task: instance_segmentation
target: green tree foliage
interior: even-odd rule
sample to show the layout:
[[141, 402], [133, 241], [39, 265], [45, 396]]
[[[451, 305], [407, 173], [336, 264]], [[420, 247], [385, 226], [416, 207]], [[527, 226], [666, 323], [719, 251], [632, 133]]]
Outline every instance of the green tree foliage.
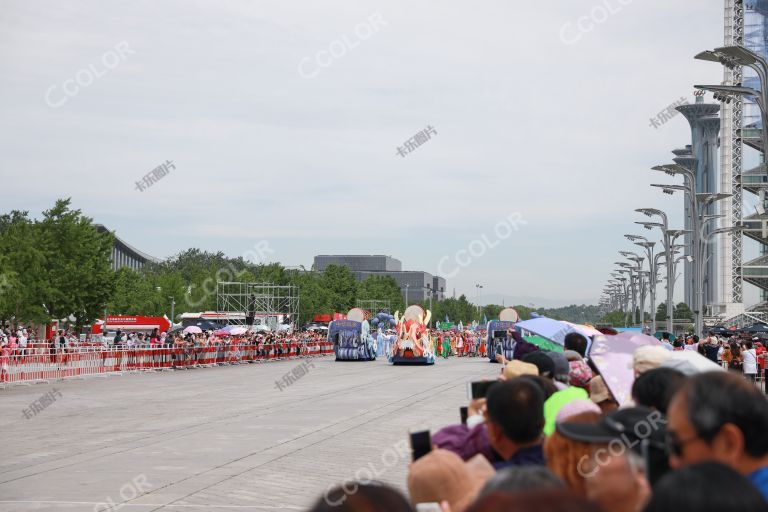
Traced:
[[41, 221], [31, 221], [26, 212], [13, 212], [0, 218], [0, 263], [8, 283], [0, 303], [2, 316], [17, 323], [23, 321], [44, 321], [74, 317], [78, 326], [86, 325], [95, 319], [113, 290], [113, 278], [109, 262], [113, 240], [111, 234], [99, 232], [88, 217], [83, 216], [80, 210], [71, 210], [69, 198], [57, 201], [51, 209], [44, 212]]
[[0, 216], [0, 316], [3, 320], [20, 319], [35, 321], [44, 321], [49, 318], [40, 300], [49, 284], [43, 279], [47, 258], [40, 246], [40, 232], [37, 225], [29, 219], [27, 212], [13, 211], [9, 214]]
[[627, 315], [624, 311], [616, 310], [604, 315], [600, 321], [600, 323], [604, 323], [613, 325], [615, 327], [624, 327], [626, 323], [627, 319]]
[[693, 320], [693, 313], [687, 304], [683, 302], [676, 305], [674, 312], [674, 318], [676, 321], [685, 319], [689, 320]]
[[322, 274], [320, 280], [325, 293], [328, 294], [328, 301], [332, 311], [345, 312], [355, 306], [356, 288], [357, 282], [347, 266], [329, 265]]
[[398, 310], [403, 312], [404, 304], [403, 297], [399, 286], [393, 278], [388, 276], [377, 276], [373, 275], [358, 283], [356, 296], [357, 300], [387, 300], [390, 302], [391, 314]]

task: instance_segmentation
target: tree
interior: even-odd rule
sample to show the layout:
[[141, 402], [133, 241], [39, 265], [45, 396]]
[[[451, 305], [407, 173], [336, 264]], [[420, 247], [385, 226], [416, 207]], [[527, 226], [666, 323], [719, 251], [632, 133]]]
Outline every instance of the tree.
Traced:
[[693, 313], [687, 304], [681, 301], [675, 308], [674, 315], [675, 320], [693, 320]]
[[28, 218], [28, 212], [13, 211], [9, 214], [0, 216], [0, 317], [4, 320], [12, 320], [15, 327], [21, 321], [46, 321], [48, 317], [40, 299], [49, 284], [44, 277], [46, 258], [41, 248], [38, 226]]
[[[402, 311], [404, 307], [404, 302], [401, 290], [398, 284], [392, 277], [372, 275], [357, 284], [357, 289], [356, 296], [357, 300], [387, 300], [390, 302], [391, 314], [398, 310]], [[373, 310], [372, 314], [377, 313]]]
[[100, 233], [93, 224], [91, 219], [82, 215], [80, 210], [70, 210], [70, 199], [57, 200], [53, 208], [43, 212], [43, 218], [37, 225], [40, 231], [40, 245], [45, 257], [45, 265], [43, 277], [49, 285], [43, 289], [42, 302], [50, 319], [61, 319], [75, 316], [77, 328], [92, 322], [98, 316], [114, 289], [113, 274], [110, 268], [110, 256], [113, 244], [113, 236], [109, 233]]
[[656, 321], [665, 321], [667, 317], [667, 306], [666, 302], [663, 302], [658, 305], [656, 313]]
[[620, 327], [626, 325], [626, 316], [625, 312], [618, 310], [607, 313], [607, 314], [602, 317], [601, 323], [605, 323], [610, 324], [614, 326]]
[[346, 312], [354, 306], [355, 300], [357, 282], [347, 266], [329, 265], [323, 273], [320, 280], [323, 288], [328, 295], [328, 302], [333, 312]]

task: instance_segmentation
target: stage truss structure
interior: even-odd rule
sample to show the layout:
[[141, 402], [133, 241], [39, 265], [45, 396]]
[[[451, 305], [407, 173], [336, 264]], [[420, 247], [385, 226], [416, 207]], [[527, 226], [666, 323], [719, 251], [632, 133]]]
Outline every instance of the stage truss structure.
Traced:
[[356, 302], [356, 307], [364, 310], [369, 312], [373, 316], [382, 311], [392, 314], [391, 307], [391, 300], [380, 300], [376, 299], [370, 300], [360, 300], [359, 298]]
[[246, 324], [249, 316], [254, 316], [254, 324], [265, 325], [275, 332], [280, 324], [293, 324], [296, 328], [299, 316], [299, 287], [292, 285], [277, 285], [270, 283], [242, 282], [217, 282], [217, 311], [226, 315], [230, 324]]

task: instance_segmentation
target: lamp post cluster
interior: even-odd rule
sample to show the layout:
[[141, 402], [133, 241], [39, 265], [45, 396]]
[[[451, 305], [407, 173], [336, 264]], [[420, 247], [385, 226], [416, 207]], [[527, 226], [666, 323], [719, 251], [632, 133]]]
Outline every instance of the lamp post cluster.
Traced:
[[764, 129], [761, 132], [762, 147], [764, 152], [768, 146], [768, 131], [764, 128], [768, 126], [768, 115], [765, 110], [768, 105], [768, 91], [765, 86], [768, 82], [768, 62], [760, 55], [740, 45], [717, 48], [701, 52], [695, 56], [695, 59], [719, 63], [731, 70], [747, 66], [756, 72], [760, 85], [759, 91], [749, 87], [745, 87], [741, 84], [725, 85], [695, 85], [694, 87], [701, 90], [713, 92], [715, 99], [727, 103], [731, 103], [735, 96], [743, 96], [753, 99], [759, 108]]
[[[704, 304], [704, 283], [707, 276], [706, 247], [716, 235], [735, 231], [740, 228], [730, 227], [708, 229], [708, 224], [724, 216], [710, 214], [711, 206], [724, 199], [729, 198], [731, 194], [696, 193], [695, 172], [677, 164], [656, 166], [651, 169], [673, 176], [680, 175], [684, 177], [684, 184], [651, 184], [668, 195], [680, 190], [685, 194], [690, 206], [690, 229], [670, 229], [667, 215], [664, 211], [654, 208], [641, 208], [634, 210], [652, 218], [657, 217], [660, 222], [640, 221], [634, 222], [648, 230], [659, 229], [661, 236], [659, 244], [643, 236], [626, 233], [625, 238], [643, 249], [644, 255], [626, 251], [618, 252], [629, 261], [618, 262], [616, 271], [621, 277], [613, 277], [604, 291], [610, 301], [618, 294], [623, 297], [622, 308], [625, 312], [631, 303], [631, 321], [645, 327], [645, 296], [649, 295], [651, 316], [651, 331], [656, 332], [656, 285], [661, 282], [659, 275], [660, 267], [664, 267], [666, 290], [666, 331], [672, 332], [674, 320], [674, 288], [677, 277], [677, 265], [684, 259], [692, 264], [692, 276], [694, 303], [689, 305], [695, 314], [695, 331], [700, 334], [703, 330]], [[689, 244], [676, 244], [678, 238], [687, 234], [691, 235]], [[634, 313], [639, 301], [640, 310], [639, 321]], [[647, 270], [643, 267], [647, 261]], [[679, 254], [682, 249], [685, 254]]]
[[[609, 281], [609, 292], [614, 294], [621, 290], [624, 298], [623, 307], [624, 312], [631, 305], [631, 323], [638, 322], [636, 311], [639, 301], [639, 324], [645, 327], [645, 296], [649, 296], [651, 319], [651, 331], [656, 333], [656, 301], [660, 267], [664, 265], [666, 272], [666, 301], [667, 305], [666, 330], [671, 332], [673, 321], [673, 296], [676, 271], [676, 266], [680, 259], [675, 257], [682, 246], [675, 244], [676, 239], [689, 231], [683, 230], [669, 229], [666, 212], [653, 208], [641, 208], [634, 211], [653, 217], [659, 217], [662, 222], [635, 222], [649, 230], [658, 227], [661, 231], [660, 251], [656, 252], [657, 244], [644, 236], [633, 234], [624, 234], [626, 239], [643, 249], [644, 255], [626, 251], [619, 251], [628, 261], [616, 262], [618, 276]], [[648, 268], [644, 270], [644, 264], [647, 260]]]
[[[649, 230], [660, 228], [662, 250], [654, 254], [656, 243], [636, 234], [624, 236], [644, 250], [644, 255], [623, 251], [619, 252], [629, 261], [617, 262], [618, 267], [604, 290], [604, 296], [601, 302], [605, 307], [617, 307], [627, 312], [631, 302], [631, 321], [635, 324], [637, 301], [640, 306], [640, 324], [644, 326], [644, 316], [645, 294], [649, 293], [652, 318], [651, 329], [656, 330], [655, 312], [656, 288], [658, 280], [659, 265], [665, 266], [666, 280], [666, 301], [667, 305], [666, 330], [672, 332], [674, 316], [673, 296], [678, 263], [684, 259], [692, 263], [690, 279], [693, 292], [689, 306], [695, 314], [695, 333], [702, 334], [705, 309], [704, 284], [708, 277], [707, 245], [719, 234], [741, 231], [741, 219], [734, 219], [735, 226], [715, 228], [716, 221], [724, 216], [713, 213], [717, 203], [733, 195], [723, 193], [697, 192], [695, 171], [679, 164], [658, 165], [651, 169], [673, 176], [683, 176], [683, 184], [651, 184], [666, 194], [672, 195], [678, 191], [683, 192], [688, 206], [690, 230], [669, 229], [667, 216], [663, 211], [652, 208], [643, 208], [635, 210], [650, 217], [658, 217], [662, 222], [636, 222]], [[737, 45], [717, 48], [699, 53], [695, 58], [699, 60], [717, 62], [732, 70], [746, 66], [755, 71], [760, 83], [760, 90], [742, 86], [741, 82], [730, 85], [695, 85], [696, 89], [712, 92], [716, 100], [729, 104], [738, 97], [749, 97], [759, 106], [762, 122], [761, 139], [763, 154], [768, 148], [768, 63], [762, 56], [742, 46]], [[676, 238], [686, 234], [691, 234], [684, 244], [675, 244]], [[644, 261], [648, 261], [648, 270], [643, 269]]]

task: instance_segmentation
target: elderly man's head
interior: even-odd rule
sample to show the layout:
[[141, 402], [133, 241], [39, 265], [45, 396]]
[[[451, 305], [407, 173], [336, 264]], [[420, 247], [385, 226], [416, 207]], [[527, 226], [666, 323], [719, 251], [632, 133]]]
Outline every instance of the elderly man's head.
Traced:
[[708, 372], [690, 378], [683, 387], [673, 398], [668, 408], [668, 441], [670, 452], [670, 464], [675, 467], [711, 460], [717, 461], [730, 466], [743, 474], [748, 474], [768, 464], [768, 401], [756, 387], [738, 375], [722, 372]]

